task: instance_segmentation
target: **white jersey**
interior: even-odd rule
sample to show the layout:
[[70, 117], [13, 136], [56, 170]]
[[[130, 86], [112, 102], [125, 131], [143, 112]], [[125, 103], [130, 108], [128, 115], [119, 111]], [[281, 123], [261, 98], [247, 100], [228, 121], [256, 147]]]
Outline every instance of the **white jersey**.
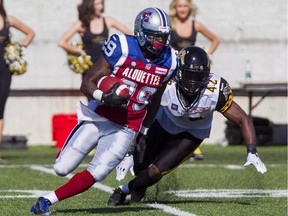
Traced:
[[224, 79], [219, 76], [215, 74], [211, 74], [209, 82], [206, 88], [202, 90], [200, 94], [190, 106], [186, 107], [181, 99], [178, 91], [176, 82], [172, 81], [168, 84], [162, 97], [161, 103], [161, 107], [160, 107], [156, 117], [162, 127], [168, 132], [172, 134], [178, 134], [182, 132], [189, 132], [194, 136], [199, 139], [204, 139], [209, 137], [213, 118], [213, 112], [216, 110], [222, 113], [229, 109], [232, 103], [232, 93], [231, 89], [229, 85]]

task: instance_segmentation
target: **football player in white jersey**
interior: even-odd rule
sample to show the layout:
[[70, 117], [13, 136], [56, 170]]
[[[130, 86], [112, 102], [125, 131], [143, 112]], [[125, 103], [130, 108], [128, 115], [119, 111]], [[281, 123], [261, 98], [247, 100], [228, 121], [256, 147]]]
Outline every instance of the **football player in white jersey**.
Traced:
[[[162, 177], [170, 172], [186, 160], [210, 133], [213, 117], [213, 112], [217, 111], [221, 113], [229, 120], [240, 126], [247, 146], [247, 161], [244, 166], [253, 164], [259, 173], [266, 173], [266, 168], [258, 156], [256, 149], [256, 136], [254, 127], [248, 116], [237, 103], [233, 101], [232, 92], [230, 87], [226, 80], [219, 76], [210, 72], [210, 61], [208, 56], [204, 50], [195, 46], [189, 46], [182, 49], [179, 55], [179, 70], [177, 76], [167, 86], [162, 98], [160, 107], [155, 120], [148, 130], [147, 134], [140, 137], [134, 153], [134, 170], [136, 177], [129, 182], [116, 188], [108, 200], [108, 205], [120, 205], [124, 203], [127, 194], [131, 194], [131, 202], [139, 202], [144, 197], [146, 189], [150, 186], [158, 182]], [[117, 166], [117, 175], [124, 177], [132, 164], [126, 163], [125, 159]]]
[[[147, 8], [140, 12], [135, 19], [135, 23], [134, 36], [119, 34], [114, 34], [106, 40], [102, 48], [103, 54], [94, 66], [89, 70], [82, 83], [81, 88], [82, 92], [92, 99], [87, 106], [79, 103], [77, 112], [79, 123], [71, 132], [55, 162], [54, 169], [57, 175], [61, 176], [65, 176], [73, 171], [82, 161], [89, 152], [97, 146], [97, 148], [92, 160], [84, 171], [76, 174], [65, 184], [47, 195], [40, 197], [30, 210], [32, 214], [50, 215], [49, 206], [62, 200], [83, 192], [88, 189], [96, 182], [102, 181], [121, 161], [129, 150], [133, 139], [135, 135], [140, 129], [143, 120], [145, 116], [149, 117], [153, 120], [160, 104], [161, 97], [169, 80], [176, 74], [178, 63], [175, 50], [169, 47], [169, 43], [171, 31], [171, 24], [168, 15], [162, 10], [158, 8]], [[106, 75], [120, 78], [129, 88], [130, 97], [121, 97], [116, 94], [116, 90], [120, 83], [114, 84], [112, 88], [106, 92], [102, 92], [96, 85], [98, 79]], [[146, 111], [149, 104], [149, 112]]]

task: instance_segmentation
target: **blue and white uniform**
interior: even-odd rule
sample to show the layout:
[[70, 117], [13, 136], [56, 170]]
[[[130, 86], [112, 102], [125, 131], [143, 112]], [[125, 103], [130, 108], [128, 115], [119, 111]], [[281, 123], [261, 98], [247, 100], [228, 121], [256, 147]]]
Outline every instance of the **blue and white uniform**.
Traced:
[[90, 101], [88, 107], [79, 102], [77, 112], [79, 123], [70, 134], [59, 155], [54, 166], [55, 172], [59, 175], [66, 175], [74, 170], [91, 150], [97, 146], [97, 150], [87, 169], [93, 176], [95, 180], [100, 181], [104, 179], [116, 166], [124, 157], [129, 149], [136, 132], [138, 131], [147, 112], [146, 108], [149, 103], [153, 95], [162, 84], [162, 83], [171, 79], [177, 71], [178, 64], [175, 50], [169, 47], [165, 48], [160, 58], [154, 61], [147, 60], [143, 55], [136, 39], [132, 36], [121, 34], [115, 34], [106, 40], [102, 48], [104, 57], [111, 66], [111, 75], [122, 79], [129, 88], [130, 98], [127, 107], [112, 107], [95, 100]]

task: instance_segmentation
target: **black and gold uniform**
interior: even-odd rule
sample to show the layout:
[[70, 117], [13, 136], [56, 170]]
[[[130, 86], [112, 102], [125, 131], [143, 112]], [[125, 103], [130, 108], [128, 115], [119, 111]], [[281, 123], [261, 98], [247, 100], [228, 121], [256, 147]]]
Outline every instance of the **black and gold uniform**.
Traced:
[[193, 19], [192, 24], [192, 32], [190, 36], [188, 37], [183, 37], [179, 36], [175, 30], [173, 32], [172, 30], [171, 39], [171, 46], [175, 49], [179, 51], [183, 48], [190, 45], [195, 45], [197, 34], [197, 32], [195, 28], [195, 22]]
[[164, 175], [174, 169], [189, 157], [192, 152], [201, 144], [204, 139], [209, 137], [212, 125], [213, 116], [213, 112], [217, 111], [223, 114], [229, 109], [233, 100], [232, 91], [226, 80], [219, 76], [211, 73], [210, 78], [206, 87], [198, 94], [190, 102], [174, 80], [169, 84], [168, 84], [162, 96], [161, 105], [157, 114], [156, 119], [148, 131], [147, 137], [146, 148], [143, 161], [138, 168], [136, 162], [134, 169], [137, 174], [137, 169], [141, 170], [145, 167], [148, 167], [151, 163], [155, 164], [163, 175]]
[[[84, 46], [84, 49], [87, 55], [91, 56], [91, 60], [94, 65], [99, 59], [102, 53], [102, 46], [105, 40], [109, 35], [109, 31], [107, 25], [105, 21], [105, 18], [103, 18], [104, 26], [103, 30], [101, 33], [97, 34], [92, 33], [90, 28], [89, 26], [86, 28], [82, 37], [82, 41]], [[85, 73], [81, 76], [85, 76], [86, 71]]]

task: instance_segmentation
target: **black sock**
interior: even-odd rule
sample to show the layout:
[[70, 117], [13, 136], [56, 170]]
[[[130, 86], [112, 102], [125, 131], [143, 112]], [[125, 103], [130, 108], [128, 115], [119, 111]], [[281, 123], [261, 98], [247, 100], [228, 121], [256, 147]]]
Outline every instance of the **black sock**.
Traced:
[[138, 174], [136, 178], [129, 182], [128, 186], [130, 191], [131, 191], [131, 201], [134, 202], [139, 202], [144, 196], [147, 188], [158, 182], [161, 178], [157, 179], [154, 179], [149, 176], [149, 174], [148, 169], [144, 169]]

